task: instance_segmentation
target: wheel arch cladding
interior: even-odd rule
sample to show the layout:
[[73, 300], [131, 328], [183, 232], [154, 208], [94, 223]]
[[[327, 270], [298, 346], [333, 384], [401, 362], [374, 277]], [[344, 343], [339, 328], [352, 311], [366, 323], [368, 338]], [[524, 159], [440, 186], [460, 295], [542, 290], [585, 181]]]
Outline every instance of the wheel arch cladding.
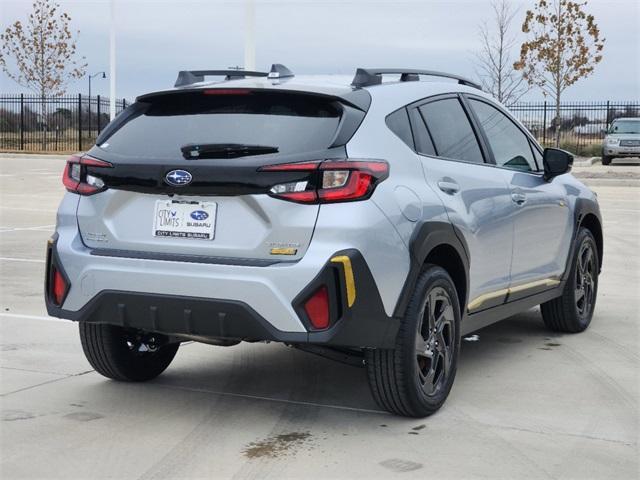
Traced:
[[586, 228], [591, 232], [595, 239], [598, 253], [599, 267], [601, 270], [603, 259], [603, 235], [601, 223], [597, 216], [592, 213], [588, 213], [582, 218], [580, 222], [580, 226]]
[[449, 244], [440, 244], [431, 250], [428, 255], [423, 264], [432, 264], [442, 267], [450, 276], [453, 281], [458, 297], [462, 316], [465, 310], [467, 291], [467, 275], [464, 264], [457, 250]]
[[465, 312], [469, 283], [469, 264], [468, 249], [461, 239], [464, 238], [461, 233], [456, 231], [454, 226], [447, 222], [429, 221], [418, 225], [413, 233], [410, 243], [411, 267], [394, 312], [394, 317], [403, 317], [418, 277], [425, 264], [433, 264], [444, 268], [453, 280], [458, 296], [462, 316]]

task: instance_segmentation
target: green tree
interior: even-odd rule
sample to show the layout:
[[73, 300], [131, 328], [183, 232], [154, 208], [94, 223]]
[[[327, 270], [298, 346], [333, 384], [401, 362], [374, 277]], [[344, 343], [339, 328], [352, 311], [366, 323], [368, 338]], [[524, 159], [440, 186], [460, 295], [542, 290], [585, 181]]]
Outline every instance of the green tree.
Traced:
[[[523, 75], [529, 84], [540, 88], [545, 96], [550, 96], [555, 101], [556, 118], [560, 118], [560, 107], [561, 97], [564, 91], [579, 80], [592, 74], [596, 66], [603, 58], [602, 53], [605, 41], [600, 32], [593, 16], [585, 12], [586, 2], [567, 0], [537, 0], [533, 10], [528, 10], [521, 29], [530, 38], [521, 45], [520, 59], [514, 64], [514, 68], [523, 71]], [[556, 122], [555, 131], [555, 145], [560, 146], [560, 122]]]

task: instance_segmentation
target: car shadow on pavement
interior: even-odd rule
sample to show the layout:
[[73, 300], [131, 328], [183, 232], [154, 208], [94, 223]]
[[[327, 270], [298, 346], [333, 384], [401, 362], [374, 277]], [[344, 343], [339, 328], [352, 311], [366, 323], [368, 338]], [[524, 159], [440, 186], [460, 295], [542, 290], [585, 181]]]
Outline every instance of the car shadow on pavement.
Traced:
[[[172, 366], [153, 383], [167, 388], [222, 395], [263, 399], [284, 402], [303, 403], [367, 410], [380, 410], [373, 400], [369, 391], [365, 369], [340, 363], [278, 344], [242, 344], [232, 347], [217, 347], [190, 343], [181, 348]], [[457, 392], [464, 391], [464, 379], [478, 375], [485, 375], [494, 369], [499, 370], [534, 352], [540, 354], [540, 350], [551, 350], [560, 345], [557, 335], [545, 328], [537, 308], [515, 316], [485, 328], [463, 339], [456, 383]]]

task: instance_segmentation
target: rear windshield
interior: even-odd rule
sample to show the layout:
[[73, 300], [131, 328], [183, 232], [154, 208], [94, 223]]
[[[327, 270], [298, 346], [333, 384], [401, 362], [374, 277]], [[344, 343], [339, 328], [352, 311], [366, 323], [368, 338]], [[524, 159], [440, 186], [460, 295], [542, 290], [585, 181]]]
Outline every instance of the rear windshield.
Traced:
[[105, 130], [105, 138], [99, 138], [99, 147], [111, 152], [128, 156], [174, 159], [183, 156], [182, 148], [188, 145], [203, 145], [234, 144], [275, 147], [280, 154], [286, 154], [325, 149], [329, 147], [338, 127], [342, 110], [338, 102], [311, 95], [273, 92], [263, 92], [251, 91], [222, 94], [215, 90], [165, 95], [134, 104], [124, 113], [126, 121], [109, 132]]

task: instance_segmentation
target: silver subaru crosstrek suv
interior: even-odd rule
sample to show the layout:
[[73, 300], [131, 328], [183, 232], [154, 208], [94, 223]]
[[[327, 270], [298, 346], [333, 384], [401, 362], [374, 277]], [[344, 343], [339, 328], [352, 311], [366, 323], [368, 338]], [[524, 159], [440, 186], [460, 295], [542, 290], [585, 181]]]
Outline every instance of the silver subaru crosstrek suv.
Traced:
[[618, 118], [612, 122], [603, 140], [602, 153], [602, 165], [609, 165], [614, 158], [640, 157], [640, 118]]
[[180, 72], [175, 88], [143, 95], [108, 125], [88, 152], [69, 157], [62, 179], [67, 192], [58, 210], [56, 230], [48, 245], [45, 299], [49, 315], [77, 321], [84, 353], [96, 372], [119, 381], [144, 381], [156, 377], [169, 366], [182, 341], [195, 341], [224, 347], [246, 342], [277, 342], [365, 368], [373, 396], [380, 406], [399, 415], [419, 417], [434, 413], [448, 397], [456, 372], [462, 335], [541, 304], [542, 321], [554, 331], [579, 332], [587, 328], [593, 316], [603, 252], [602, 222], [595, 194], [570, 174], [573, 157], [562, 150], [542, 149], [533, 137], [498, 103], [469, 80], [446, 73], [411, 69], [358, 69], [353, 80], [334, 76], [299, 77], [278, 63], [268, 72], [225, 70]]

